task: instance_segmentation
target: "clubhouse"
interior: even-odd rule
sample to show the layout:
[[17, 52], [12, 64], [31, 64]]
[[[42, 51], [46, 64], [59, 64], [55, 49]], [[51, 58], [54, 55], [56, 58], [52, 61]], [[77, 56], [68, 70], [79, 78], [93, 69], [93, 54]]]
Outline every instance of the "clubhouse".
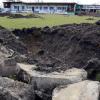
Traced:
[[45, 2], [35, 2], [31, 3], [33, 2], [28, 3], [24, 2], [3, 2], [5, 11], [7, 12], [14, 13], [21, 13], [25, 12], [36, 13], [43, 13], [58, 14], [67, 14], [74, 15], [75, 14], [76, 6], [77, 4], [73, 2], [68, 2], [64, 3], [66, 2], [62, 3], [64, 2], [59, 3], [55, 2], [56, 3], [52, 2], [47, 3]]
[[96, 12], [100, 13], [100, 5], [94, 4], [96, 5], [81, 5], [74, 2], [59, 2], [61, 3], [53, 2], [47, 2], [49, 3], [45, 2], [27, 2], [29, 3], [25, 2], [3, 2], [4, 6], [4, 8], [5, 12], [14, 13], [27, 13], [25, 12], [30, 13], [43, 13], [58, 14], [64, 14], [71, 15], [80, 14], [84, 12], [85, 13], [98, 13]]

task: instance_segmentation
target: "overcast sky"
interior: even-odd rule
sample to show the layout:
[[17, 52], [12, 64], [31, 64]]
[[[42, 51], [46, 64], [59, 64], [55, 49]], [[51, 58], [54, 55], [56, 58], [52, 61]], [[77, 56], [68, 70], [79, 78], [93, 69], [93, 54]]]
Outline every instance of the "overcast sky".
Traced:
[[[41, 0], [39, 1], [48, 2], [76, 2], [82, 4], [100, 4], [100, 0]], [[30, 2], [35, 2], [39, 0], [21, 0], [27, 2], [28, 2], [32, 1]], [[2, 4], [3, 1], [6, 1], [4, 0], [0, 0], [0, 4]]]
[[[99, 3], [100, 5], [100, 0], [41, 0], [39, 1], [49, 2], [77, 2], [83, 4], [98, 4]], [[37, 1], [39, 0], [21, 0], [24, 1], [28, 1], [26, 2], [30, 1], [34, 1], [32, 2]]]

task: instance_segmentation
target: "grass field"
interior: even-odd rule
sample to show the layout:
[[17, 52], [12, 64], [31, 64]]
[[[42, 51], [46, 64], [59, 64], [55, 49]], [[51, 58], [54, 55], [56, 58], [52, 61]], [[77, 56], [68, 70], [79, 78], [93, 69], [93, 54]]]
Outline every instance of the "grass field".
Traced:
[[7, 17], [0, 17], [0, 25], [9, 29], [19, 28], [34, 27], [34, 26], [39, 27], [50, 26], [50, 27], [52, 26], [65, 24], [76, 23], [93, 23], [98, 20], [100, 20], [100, 18], [92, 17], [93, 18], [95, 19], [93, 20], [87, 20], [88, 18], [92, 18], [88, 16], [74, 16], [60, 15], [52, 15], [46, 14], [48, 15], [41, 15], [43, 14], [39, 15], [40, 16], [43, 18], [21, 18], [11, 19]]

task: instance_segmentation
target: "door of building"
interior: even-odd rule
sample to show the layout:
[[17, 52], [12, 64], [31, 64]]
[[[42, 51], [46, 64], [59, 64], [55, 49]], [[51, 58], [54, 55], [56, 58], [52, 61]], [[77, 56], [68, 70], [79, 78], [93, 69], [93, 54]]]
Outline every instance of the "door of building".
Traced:
[[17, 10], [19, 13], [19, 7], [18, 5]]
[[32, 7], [32, 11], [34, 12], [34, 7]]

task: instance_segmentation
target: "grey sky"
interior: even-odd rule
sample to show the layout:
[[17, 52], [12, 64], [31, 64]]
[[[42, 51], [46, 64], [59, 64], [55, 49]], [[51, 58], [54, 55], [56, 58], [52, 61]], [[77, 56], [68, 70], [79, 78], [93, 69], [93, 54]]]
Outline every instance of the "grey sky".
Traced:
[[[49, 2], [77, 2], [83, 4], [100, 4], [100, 0], [41, 0], [39, 1]], [[23, 1], [27, 1], [25, 2], [30, 1], [28, 2], [33, 1], [37, 1], [39, 0], [21, 0]]]

